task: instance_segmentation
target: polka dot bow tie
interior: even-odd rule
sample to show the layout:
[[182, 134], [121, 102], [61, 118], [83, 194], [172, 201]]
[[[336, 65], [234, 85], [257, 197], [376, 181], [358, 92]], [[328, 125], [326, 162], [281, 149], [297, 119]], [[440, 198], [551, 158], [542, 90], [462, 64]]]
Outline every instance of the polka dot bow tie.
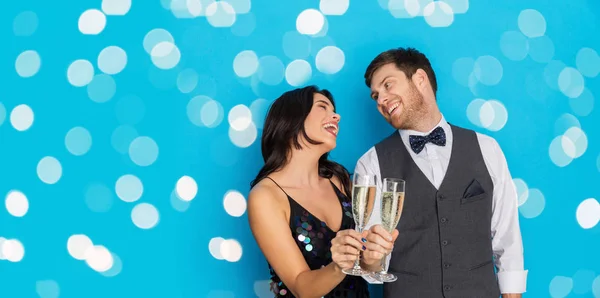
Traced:
[[425, 145], [429, 142], [439, 146], [445, 146], [446, 142], [446, 137], [445, 132], [442, 127], [436, 127], [429, 135], [423, 136], [410, 135], [409, 138], [411, 148], [417, 155], [424, 149]]

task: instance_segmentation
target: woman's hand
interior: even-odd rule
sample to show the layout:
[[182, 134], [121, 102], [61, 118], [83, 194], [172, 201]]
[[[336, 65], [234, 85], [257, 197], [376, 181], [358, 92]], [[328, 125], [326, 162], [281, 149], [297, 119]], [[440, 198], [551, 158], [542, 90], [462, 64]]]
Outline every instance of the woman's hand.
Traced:
[[336, 237], [332, 240], [331, 251], [333, 262], [341, 269], [353, 268], [354, 262], [359, 258], [360, 251], [365, 249], [363, 242], [367, 240], [358, 232], [352, 229], [348, 229], [339, 231], [338, 230]]
[[363, 262], [368, 265], [379, 264], [383, 258], [392, 251], [395, 241], [399, 234], [398, 230], [396, 229], [391, 233], [387, 232], [380, 224], [378, 224], [371, 227], [366, 238], [368, 241], [366, 245], [366, 249], [364, 255]]

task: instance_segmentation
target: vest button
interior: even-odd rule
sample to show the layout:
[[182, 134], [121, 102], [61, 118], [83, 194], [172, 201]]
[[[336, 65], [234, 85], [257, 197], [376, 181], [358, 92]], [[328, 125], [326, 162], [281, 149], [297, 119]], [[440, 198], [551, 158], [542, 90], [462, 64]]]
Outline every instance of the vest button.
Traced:
[[442, 245], [446, 246], [447, 244], [448, 246], [448, 241], [447, 240], [443, 240], [442, 243]]
[[452, 265], [450, 263], [444, 263], [444, 268], [448, 268]]
[[447, 291], [449, 291], [451, 288], [451, 286], [447, 285], [445, 287], [444, 285], [444, 290]]
[[444, 198], [445, 197], [441, 194], [438, 194], [438, 198], [439, 200], [443, 200]]
[[443, 217], [445, 218], [441, 218], [440, 220], [442, 223], [446, 223], [448, 221], [447, 218]]

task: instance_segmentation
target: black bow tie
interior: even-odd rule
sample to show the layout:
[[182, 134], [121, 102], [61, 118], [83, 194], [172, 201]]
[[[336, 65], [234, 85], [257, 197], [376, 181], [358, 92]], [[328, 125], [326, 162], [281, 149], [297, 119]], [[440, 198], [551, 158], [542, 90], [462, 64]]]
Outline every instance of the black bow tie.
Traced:
[[411, 149], [418, 155], [424, 148], [427, 143], [430, 142], [439, 146], [445, 146], [446, 142], [446, 137], [445, 132], [442, 127], [436, 127], [429, 135], [423, 136], [410, 135], [409, 138]]

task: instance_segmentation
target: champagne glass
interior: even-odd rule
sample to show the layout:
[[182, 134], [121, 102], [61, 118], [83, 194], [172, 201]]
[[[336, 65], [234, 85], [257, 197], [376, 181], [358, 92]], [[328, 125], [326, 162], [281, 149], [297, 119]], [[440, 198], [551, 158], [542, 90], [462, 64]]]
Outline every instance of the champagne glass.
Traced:
[[[381, 202], [381, 224], [384, 229], [390, 233], [396, 228], [401, 216], [403, 209], [405, 194], [405, 180], [394, 178], [384, 178], [382, 187]], [[396, 276], [386, 271], [385, 266], [387, 257], [387, 253], [383, 258], [381, 264], [381, 271], [376, 273], [376, 277], [382, 282], [392, 282], [398, 279]]]
[[[377, 181], [377, 176], [373, 175], [366, 175], [355, 173], [353, 176], [352, 199], [352, 211], [356, 229], [360, 233], [362, 233], [365, 226], [368, 222], [372, 213], [374, 205]], [[342, 270], [345, 274], [357, 276], [364, 276], [372, 273], [363, 269], [360, 267], [360, 257], [355, 262], [353, 268], [346, 269]]]

